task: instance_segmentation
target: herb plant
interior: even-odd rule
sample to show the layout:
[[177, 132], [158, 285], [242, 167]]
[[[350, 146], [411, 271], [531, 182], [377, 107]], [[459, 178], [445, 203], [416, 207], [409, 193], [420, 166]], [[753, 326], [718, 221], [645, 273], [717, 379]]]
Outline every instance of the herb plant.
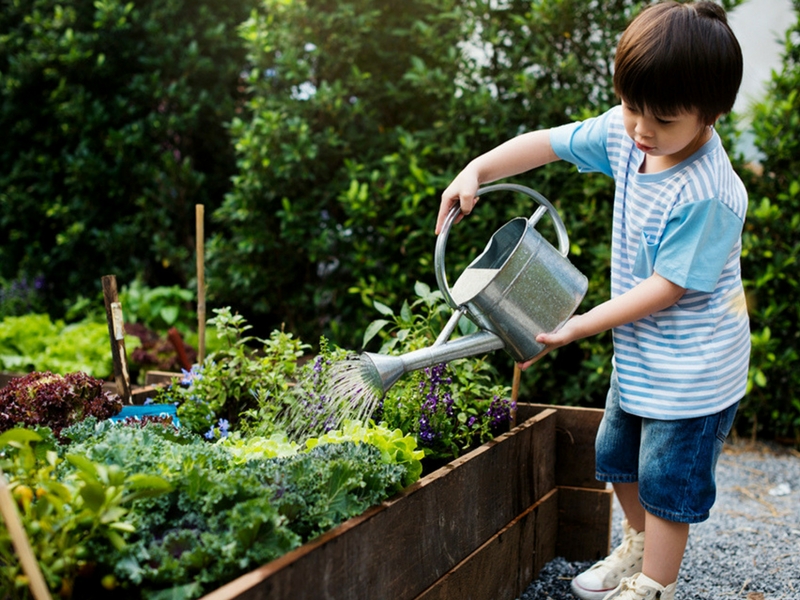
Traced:
[[[213, 309], [216, 316], [208, 321], [216, 327], [216, 334], [223, 347], [207, 356], [203, 363], [186, 374], [180, 385], [174, 385], [159, 392], [153, 400], [162, 403], [177, 402], [180, 422], [194, 432], [204, 434], [219, 427], [219, 420], [223, 418], [231, 429], [236, 427], [242, 415], [254, 410], [259, 411], [259, 419], [270, 420], [281, 408], [280, 400], [291, 386], [298, 360], [309, 347], [288, 333], [276, 331], [266, 340], [244, 335], [251, 327], [241, 315], [233, 314], [230, 308]], [[254, 346], [260, 344], [260, 349]]]

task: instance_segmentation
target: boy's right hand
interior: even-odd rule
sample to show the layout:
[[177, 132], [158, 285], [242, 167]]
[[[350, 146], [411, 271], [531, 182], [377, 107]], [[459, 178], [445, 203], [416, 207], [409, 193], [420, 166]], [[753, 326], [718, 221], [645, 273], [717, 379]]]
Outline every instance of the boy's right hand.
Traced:
[[460, 204], [461, 214], [456, 218], [455, 223], [459, 222], [465, 215], [471, 212], [478, 200], [475, 194], [479, 187], [478, 177], [467, 168], [462, 171], [450, 184], [442, 194], [436, 226], [435, 233], [438, 235], [441, 231], [447, 216], [453, 207]]

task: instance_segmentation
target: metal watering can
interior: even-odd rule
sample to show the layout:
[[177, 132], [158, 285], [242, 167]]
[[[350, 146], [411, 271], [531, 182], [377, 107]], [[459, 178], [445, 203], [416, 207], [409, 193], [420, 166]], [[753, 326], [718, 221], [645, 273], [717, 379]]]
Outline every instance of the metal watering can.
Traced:
[[[450, 229], [460, 210], [458, 204], [451, 210], [438, 237], [435, 250], [435, 269], [438, 286], [454, 313], [432, 346], [397, 356], [368, 353], [362, 353], [362, 373], [366, 381], [385, 392], [405, 373], [452, 360], [485, 353], [503, 348], [517, 362], [525, 362], [540, 353], [546, 347], [534, 339], [540, 333], [554, 331], [564, 324], [574, 313], [587, 291], [588, 279], [568, 261], [569, 242], [566, 229], [557, 211], [550, 202], [535, 190], [516, 184], [497, 184], [478, 189], [477, 196], [500, 190], [520, 191], [532, 198], [540, 205], [530, 218], [518, 217], [511, 220], [494, 233], [483, 252], [467, 267], [451, 289], [447, 283], [444, 264], [445, 249]], [[553, 220], [558, 240], [558, 250], [543, 238], [534, 227], [547, 210]], [[480, 331], [448, 341], [460, 318], [465, 315], [480, 327]]]

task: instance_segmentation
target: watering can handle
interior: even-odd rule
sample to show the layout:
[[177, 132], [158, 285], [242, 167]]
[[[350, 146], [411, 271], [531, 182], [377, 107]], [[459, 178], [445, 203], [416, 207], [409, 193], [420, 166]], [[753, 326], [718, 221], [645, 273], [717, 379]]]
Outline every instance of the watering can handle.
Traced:
[[[474, 196], [478, 197], [489, 192], [502, 190], [519, 192], [530, 196], [540, 205], [528, 220], [530, 226], [534, 227], [545, 212], [549, 211], [554, 224], [558, 240], [558, 249], [561, 255], [567, 257], [569, 250], [569, 242], [566, 228], [557, 210], [543, 195], [532, 189], [518, 184], [502, 183], [480, 188]], [[446, 245], [450, 229], [456, 218], [461, 212], [460, 205], [456, 204], [447, 215], [441, 231], [437, 238], [435, 250], [435, 272], [438, 286], [450, 306], [455, 309], [459, 308], [453, 298], [446, 277], [444, 259]]]

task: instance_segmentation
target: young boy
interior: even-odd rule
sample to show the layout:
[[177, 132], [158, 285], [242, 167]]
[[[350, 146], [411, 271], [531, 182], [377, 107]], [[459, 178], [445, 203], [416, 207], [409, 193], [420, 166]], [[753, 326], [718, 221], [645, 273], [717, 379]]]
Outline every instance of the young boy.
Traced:
[[625, 514], [623, 543], [608, 557], [574, 579], [572, 593], [585, 600], [658, 598], [672, 600], [691, 524], [707, 519], [715, 498], [714, 470], [746, 385], [750, 347], [748, 318], [740, 271], [741, 234], [748, 198], [712, 126], [718, 116], [731, 111], [742, 76], [742, 52], [721, 8], [710, 1], [685, 4], [666, 2], [647, 7], [627, 28], [616, 47], [614, 86], [622, 104], [599, 117], [547, 130], [526, 133], [473, 160], [443, 192], [436, 233], [453, 205], [459, 202], [464, 215], [473, 210], [479, 185], [520, 173], [559, 159], [570, 161], [581, 171], [601, 171], [616, 181], [612, 238], [611, 299], [568, 321], [559, 331], [536, 337], [547, 349], [520, 367], [526, 368], [554, 348], [612, 328], [614, 347], [613, 369], [604, 418], [596, 440], [598, 480], [611, 482]]

